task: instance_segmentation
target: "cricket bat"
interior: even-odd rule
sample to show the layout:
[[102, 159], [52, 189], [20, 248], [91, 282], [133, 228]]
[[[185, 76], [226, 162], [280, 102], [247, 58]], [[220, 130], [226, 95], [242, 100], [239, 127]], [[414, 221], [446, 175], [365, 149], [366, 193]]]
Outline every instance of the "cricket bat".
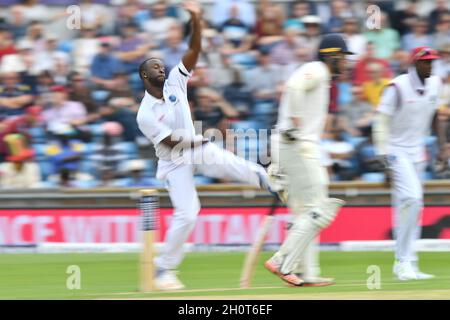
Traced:
[[279, 202], [279, 198], [275, 196], [269, 212], [264, 218], [259, 228], [255, 239], [250, 250], [247, 254], [245, 260], [241, 274], [240, 283], [240, 288], [249, 288], [251, 284], [252, 277], [258, 261], [258, 258], [264, 244], [266, 237], [274, 219], [274, 214], [276, 209]]

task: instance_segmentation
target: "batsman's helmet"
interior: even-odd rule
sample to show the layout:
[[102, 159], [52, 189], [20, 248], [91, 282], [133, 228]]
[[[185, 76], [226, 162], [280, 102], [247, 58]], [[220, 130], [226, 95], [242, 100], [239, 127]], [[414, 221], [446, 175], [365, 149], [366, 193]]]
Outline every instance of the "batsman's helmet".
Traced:
[[318, 52], [318, 56], [319, 60], [323, 60], [324, 56], [332, 54], [340, 53], [347, 54], [353, 54], [353, 52], [349, 51], [345, 42], [342, 36], [334, 33], [335, 34], [328, 34], [323, 37], [319, 45]]

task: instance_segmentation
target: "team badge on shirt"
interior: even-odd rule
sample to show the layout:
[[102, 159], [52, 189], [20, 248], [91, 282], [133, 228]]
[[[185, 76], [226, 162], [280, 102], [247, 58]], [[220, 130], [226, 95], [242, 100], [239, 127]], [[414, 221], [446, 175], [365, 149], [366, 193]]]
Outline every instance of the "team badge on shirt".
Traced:
[[169, 101], [173, 103], [174, 105], [178, 100], [178, 98], [174, 95], [173, 94], [169, 96]]

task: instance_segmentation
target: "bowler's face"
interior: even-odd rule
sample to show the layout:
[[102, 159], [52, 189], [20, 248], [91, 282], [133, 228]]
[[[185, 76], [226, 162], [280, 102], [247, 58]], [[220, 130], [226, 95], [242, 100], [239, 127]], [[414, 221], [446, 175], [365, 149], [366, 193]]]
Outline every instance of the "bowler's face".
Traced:
[[422, 78], [428, 78], [431, 76], [432, 66], [432, 61], [434, 61], [430, 59], [428, 60], [420, 60], [416, 61], [416, 67], [418, 75]]
[[152, 60], [147, 63], [145, 71], [147, 77], [150, 83], [154, 85], [159, 87], [164, 84], [165, 80], [165, 68], [164, 64], [161, 60], [157, 59]]

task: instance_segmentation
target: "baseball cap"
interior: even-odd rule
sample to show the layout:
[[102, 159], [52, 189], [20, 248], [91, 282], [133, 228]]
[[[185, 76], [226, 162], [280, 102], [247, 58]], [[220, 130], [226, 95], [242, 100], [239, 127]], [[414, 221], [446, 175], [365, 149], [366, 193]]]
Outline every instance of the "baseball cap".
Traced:
[[439, 59], [440, 57], [437, 51], [434, 49], [430, 47], [426, 46], [420, 46], [422, 47], [417, 47], [412, 50], [411, 53], [411, 61], [424, 60], [432, 60]]

